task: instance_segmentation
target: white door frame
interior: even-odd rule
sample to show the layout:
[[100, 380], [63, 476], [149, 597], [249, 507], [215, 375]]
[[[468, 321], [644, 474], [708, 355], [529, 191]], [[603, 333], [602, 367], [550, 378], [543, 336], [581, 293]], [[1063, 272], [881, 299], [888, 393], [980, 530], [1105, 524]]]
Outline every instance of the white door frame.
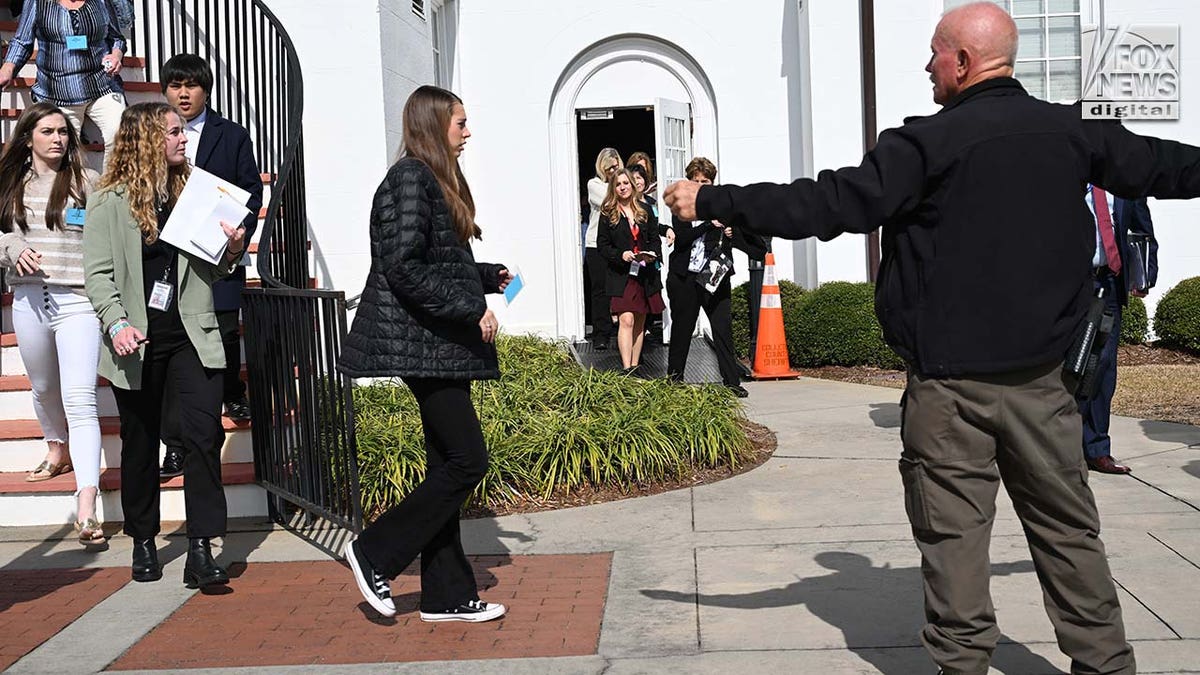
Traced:
[[717, 111], [711, 84], [695, 60], [677, 46], [651, 36], [637, 35], [622, 35], [603, 40], [586, 49], [565, 68], [552, 95], [549, 117], [552, 221], [556, 284], [556, 332], [559, 337], [582, 339], [584, 331], [582, 268], [578, 182], [578, 156], [575, 106], [580, 92], [589, 79], [605, 67], [625, 61], [638, 61], [652, 63], [673, 74], [681, 83], [688, 95], [692, 113], [693, 149], [696, 155], [706, 156], [719, 165], [718, 150]]

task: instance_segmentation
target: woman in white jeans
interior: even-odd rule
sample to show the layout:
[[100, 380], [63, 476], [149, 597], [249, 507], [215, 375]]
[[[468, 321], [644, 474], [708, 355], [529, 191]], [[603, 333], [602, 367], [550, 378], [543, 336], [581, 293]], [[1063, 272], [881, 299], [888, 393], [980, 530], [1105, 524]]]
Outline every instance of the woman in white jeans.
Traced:
[[87, 197], [98, 180], [96, 172], [83, 167], [77, 133], [58, 107], [39, 102], [24, 111], [0, 158], [0, 264], [16, 272], [9, 275], [14, 290], [13, 319], [20, 354], [31, 383], [35, 412], [49, 448], [46, 458], [26, 479], [42, 482], [74, 468], [78, 503], [76, 523], [80, 541], [86, 545], [104, 544], [105, 536], [95, 514], [102, 443], [96, 405], [96, 383], [101, 335], [98, 319], [84, 291], [82, 237]]

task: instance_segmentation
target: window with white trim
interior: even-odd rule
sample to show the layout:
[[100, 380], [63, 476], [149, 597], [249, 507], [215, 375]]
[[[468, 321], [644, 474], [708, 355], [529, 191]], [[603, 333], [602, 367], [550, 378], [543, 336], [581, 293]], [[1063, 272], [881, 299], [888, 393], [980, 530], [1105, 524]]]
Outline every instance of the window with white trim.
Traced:
[[452, 85], [452, 77], [454, 57], [454, 38], [456, 10], [456, 6], [453, 0], [433, 1], [429, 7], [429, 18], [434, 67], [434, 82], [437, 86], [449, 89]]
[[[1011, 14], [1018, 26], [1019, 46], [1015, 72], [1015, 76], [1032, 96], [1054, 102], [1074, 102], [1081, 97], [1081, 12], [1079, 0], [991, 0]], [[946, 11], [968, 3], [972, 0], [944, 0]]]

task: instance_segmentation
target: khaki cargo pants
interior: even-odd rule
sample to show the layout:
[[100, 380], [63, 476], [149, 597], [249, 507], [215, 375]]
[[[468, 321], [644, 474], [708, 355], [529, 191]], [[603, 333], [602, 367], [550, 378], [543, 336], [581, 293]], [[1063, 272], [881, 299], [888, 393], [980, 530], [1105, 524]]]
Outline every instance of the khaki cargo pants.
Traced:
[[995, 376], [940, 379], [909, 375], [903, 408], [901, 469], [907, 512], [921, 556], [927, 624], [921, 640], [945, 673], [985, 673], [1000, 635], [989, 591], [989, 543], [994, 517], [997, 490], [1002, 480], [1022, 524], [1060, 649], [1072, 659], [1072, 674], [1133, 674], [1136, 670], [1132, 647], [1126, 641], [1120, 606], [1099, 533], [1099, 519], [1082, 452], [1082, 428], [1077, 403], [1063, 383], [1060, 364]]

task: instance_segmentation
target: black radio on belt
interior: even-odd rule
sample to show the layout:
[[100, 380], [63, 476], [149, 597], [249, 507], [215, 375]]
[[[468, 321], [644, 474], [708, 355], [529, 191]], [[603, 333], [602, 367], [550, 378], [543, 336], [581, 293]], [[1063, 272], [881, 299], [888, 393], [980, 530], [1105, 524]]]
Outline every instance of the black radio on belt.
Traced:
[[1095, 395], [1099, 382], [1097, 372], [1101, 354], [1115, 323], [1115, 314], [1107, 308], [1104, 301], [1105, 289], [1101, 286], [1090, 306], [1086, 318], [1066, 356], [1064, 365], [1068, 386], [1077, 397], [1088, 399]]

